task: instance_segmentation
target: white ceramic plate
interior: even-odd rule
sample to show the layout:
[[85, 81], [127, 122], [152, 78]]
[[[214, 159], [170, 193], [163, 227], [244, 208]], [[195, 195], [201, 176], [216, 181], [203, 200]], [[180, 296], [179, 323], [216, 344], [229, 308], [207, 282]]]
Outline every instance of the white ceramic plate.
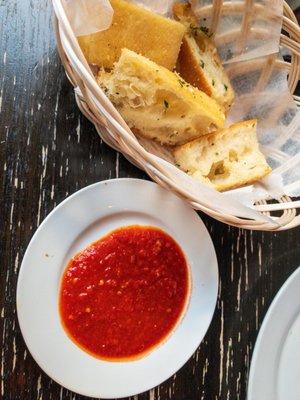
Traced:
[[[30, 243], [23, 260], [19, 276], [17, 291], [17, 309], [20, 326], [26, 343], [32, 355], [41, 368], [54, 380], [67, 388], [83, 395], [94, 397], [112, 398], [129, 396], [145, 391], [161, 383], [177, 371], [191, 356], [202, 340], [208, 328], [213, 315], [217, 297], [218, 281], [217, 260], [212, 242], [204, 225], [196, 213], [180, 199], [152, 182], [130, 179], [119, 179], [97, 183], [79, 191], [65, 200], [53, 210], [37, 230]], [[179, 244], [185, 253], [190, 266], [192, 285], [189, 304], [184, 317], [167, 341], [142, 359], [128, 362], [108, 362], [94, 358], [75, 345], [66, 335], [61, 325], [58, 310], [58, 295], [61, 276], [68, 260], [79, 251], [92, 242], [119, 226], [141, 224], [160, 227], [171, 235]]]
[[289, 278], [281, 288], [274, 299], [267, 313], [260, 330], [255, 347], [252, 359], [249, 378], [248, 391], [248, 400], [300, 400], [300, 268], [298, 268]]

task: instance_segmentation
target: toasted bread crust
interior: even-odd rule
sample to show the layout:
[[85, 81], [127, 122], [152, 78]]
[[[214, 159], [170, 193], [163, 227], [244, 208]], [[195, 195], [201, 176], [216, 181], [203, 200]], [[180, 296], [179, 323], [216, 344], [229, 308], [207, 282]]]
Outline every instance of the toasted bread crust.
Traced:
[[176, 3], [173, 7], [173, 13], [175, 18], [187, 28], [187, 34], [184, 36], [176, 67], [182, 78], [215, 99], [226, 111], [229, 109], [234, 99], [234, 92], [226, 73], [222, 66], [222, 62], [215, 46], [211, 39], [206, 34], [204, 27], [199, 27], [198, 22], [191, 9], [190, 4]]
[[[247, 120], [238, 122], [231, 125], [231, 127], [218, 129], [211, 133], [206, 134], [201, 136], [202, 141], [203, 140], [208, 139], [208, 138], [212, 140], [217, 139], [220, 134], [220, 133], [228, 131], [232, 131], [230, 132], [236, 131], [242, 128], [249, 128], [251, 127], [256, 129], [257, 125], [257, 119], [250, 119], [252, 120]], [[197, 142], [199, 142], [200, 138], [197, 138], [187, 143], [177, 146], [174, 149], [174, 153], [178, 150], [183, 149], [187, 149]]]
[[[232, 189], [251, 184], [271, 173], [271, 169], [259, 149], [256, 136], [256, 120], [249, 120], [234, 124], [228, 128], [219, 130], [215, 132], [201, 137], [183, 145], [177, 146], [173, 152], [175, 160], [179, 167], [190, 175], [204, 183], [220, 191]], [[221, 168], [223, 172], [215, 172]]]
[[189, 24], [193, 24], [197, 25], [197, 19], [193, 13], [192, 14], [191, 5], [188, 3], [175, 3], [173, 6], [173, 14], [175, 19], [176, 19], [187, 26], [189, 26]]
[[208, 84], [206, 77], [203, 70], [199, 65], [198, 61], [194, 55], [193, 51], [189, 45], [187, 37], [185, 36], [182, 43], [181, 49], [179, 55], [177, 67], [178, 71], [182, 78], [191, 84], [204, 92], [209, 96], [212, 97], [212, 92], [210, 84]]
[[272, 171], [271, 167], [267, 166], [264, 170], [257, 174], [252, 176], [251, 178], [243, 179], [245, 180], [240, 180], [237, 184], [225, 185], [219, 184], [217, 188], [216, 189], [221, 192], [225, 191], [230, 190], [236, 189], [241, 187], [250, 185], [256, 182], [261, 179], [262, 179], [266, 176]]

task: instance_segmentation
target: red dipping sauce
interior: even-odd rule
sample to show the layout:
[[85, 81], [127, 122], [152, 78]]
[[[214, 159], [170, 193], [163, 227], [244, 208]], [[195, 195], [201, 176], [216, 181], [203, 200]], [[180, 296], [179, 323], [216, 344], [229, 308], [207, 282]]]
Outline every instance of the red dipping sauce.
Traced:
[[62, 323], [69, 337], [85, 351], [98, 358], [114, 361], [118, 361], [142, 357], [167, 338], [179, 321], [186, 307], [189, 293], [189, 272], [185, 257], [180, 247], [170, 236], [158, 228], [146, 226], [128, 226], [113, 231], [73, 257], [67, 266], [62, 279], [59, 300], [59, 306]]

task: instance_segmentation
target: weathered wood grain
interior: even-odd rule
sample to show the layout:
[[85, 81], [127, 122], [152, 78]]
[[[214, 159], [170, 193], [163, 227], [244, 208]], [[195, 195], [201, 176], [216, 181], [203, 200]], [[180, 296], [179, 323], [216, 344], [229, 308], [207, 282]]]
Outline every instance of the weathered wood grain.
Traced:
[[[100, 180], [126, 176], [146, 179], [144, 174], [100, 141], [93, 127], [77, 110], [72, 91], [57, 57], [51, 23], [51, 1], [29, 0], [0, 0], [0, 190], [0, 233], [1, 237], [0, 302], [1, 381], [0, 396], [3, 400], [47, 400], [70, 399], [83, 400], [84, 398], [62, 388], [43, 373], [27, 351], [19, 329], [16, 316], [15, 297], [18, 272], [26, 247], [38, 225], [53, 208], [70, 194], [87, 185]], [[228, 227], [201, 214], [213, 240], [218, 254], [220, 273], [220, 286], [217, 306], [214, 318], [205, 339], [195, 354], [178, 373], [159, 387], [147, 393], [135, 396], [134, 400], [217, 400], [244, 400], [251, 356], [258, 331], [269, 305], [277, 291], [286, 279], [300, 263], [299, 229], [278, 234], [250, 232]]]

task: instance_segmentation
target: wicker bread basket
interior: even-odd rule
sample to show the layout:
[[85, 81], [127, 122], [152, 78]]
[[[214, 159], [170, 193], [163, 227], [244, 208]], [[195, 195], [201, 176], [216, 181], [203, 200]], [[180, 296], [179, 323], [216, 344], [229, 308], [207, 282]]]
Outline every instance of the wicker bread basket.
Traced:
[[[256, 210], [262, 215], [270, 217], [263, 220], [259, 218], [246, 218], [233, 213], [226, 213], [200, 196], [182, 187], [180, 179], [175, 179], [166, 166], [160, 159], [145, 149], [135, 137], [118, 112], [98, 86], [89, 66], [83, 55], [66, 15], [63, 4], [63, 0], [53, 0], [55, 15], [54, 22], [58, 51], [68, 77], [75, 89], [75, 95], [78, 106], [82, 112], [95, 126], [100, 136], [105, 142], [116, 150], [122, 152], [126, 158], [142, 169], [146, 171], [149, 176], [160, 185], [172, 191], [190, 204], [194, 209], [203, 211], [214, 218], [225, 223], [242, 228], [255, 230], [276, 231], [284, 230], [300, 225], [300, 215], [296, 212], [300, 207], [300, 201], [286, 196], [276, 200], [261, 201], [255, 205]], [[291, 94], [295, 91], [300, 75], [300, 29], [295, 16], [289, 6], [284, 1], [283, 14], [283, 29], [287, 34], [281, 34], [280, 45], [289, 49], [292, 55], [290, 63], [279, 60], [276, 60], [281, 66], [289, 71], [288, 84]], [[212, 6], [207, 6], [207, 12], [212, 14], [212, 29], [217, 26], [221, 7], [227, 8], [228, 12], [235, 7], [242, 7], [246, 10], [243, 23], [243, 29], [247, 29], [247, 16], [252, 8], [254, 1], [248, 0], [243, 2], [214, 0]], [[300, 105], [300, 97], [294, 96], [295, 101]]]

